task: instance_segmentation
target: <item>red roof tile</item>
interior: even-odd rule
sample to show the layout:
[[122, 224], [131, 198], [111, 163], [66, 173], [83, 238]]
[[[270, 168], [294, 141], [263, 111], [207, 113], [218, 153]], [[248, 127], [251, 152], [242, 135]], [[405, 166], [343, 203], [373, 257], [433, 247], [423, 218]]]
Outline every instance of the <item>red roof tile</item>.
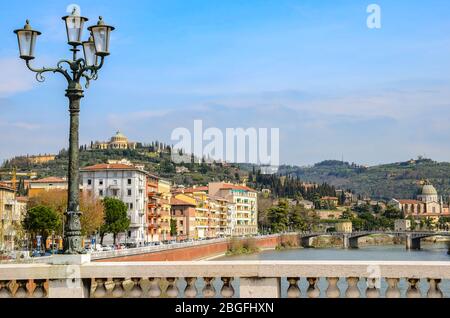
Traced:
[[224, 189], [241, 190], [254, 192], [258, 192], [257, 191], [253, 189], [246, 186], [239, 185], [227, 184], [223, 184], [220, 188], [220, 189]]
[[132, 165], [120, 164], [96, 164], [96, 165], [85, 167], [80, 170], [85, 171], [105, 170], [139, 170], [139, 169]]
[[183, 205], [181, 206], [187, 205], [192, 206], [196, 206], [195, 204], [185, 201], [175, 198], [171, 198], [170, 203], [173, 206], [174, 205], [178, 206]]

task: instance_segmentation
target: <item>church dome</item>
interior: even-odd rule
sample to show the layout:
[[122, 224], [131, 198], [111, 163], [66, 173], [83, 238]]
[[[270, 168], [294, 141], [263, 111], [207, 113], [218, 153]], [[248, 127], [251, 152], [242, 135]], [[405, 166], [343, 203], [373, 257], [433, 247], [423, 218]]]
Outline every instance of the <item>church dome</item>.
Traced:
[[437, 195], [437, 192], [434, 186], [430, 184], [425, 184], [422, 189], [422, 195]]

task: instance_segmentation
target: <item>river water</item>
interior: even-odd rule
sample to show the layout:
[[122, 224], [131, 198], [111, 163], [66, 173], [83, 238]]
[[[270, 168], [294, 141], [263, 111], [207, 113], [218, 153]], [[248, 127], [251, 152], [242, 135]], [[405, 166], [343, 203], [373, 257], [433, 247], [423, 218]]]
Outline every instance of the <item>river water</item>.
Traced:
[[[281, 260], [285, 261], [306, 260], [347, 260], [370, 261], [450, 261], [450, 255], [447, 254], [448, 248], [447, 244], [443, 243], [433, 244], [426, 244], [422, 243], [422, 250], [413, 251], [407, 251], [404, 245], [374, 246], [369, 246], [356, 249], [322, 248], [300, 249], [272, 250], [268, 250], [255, 254], [250, 255], [228, 256], [217, 258], [215, 260], [225, 261], [266, 260]], [[450, 280], [445, 280], [439, 285], [445, 297], [450, 297]], [[327, 287], [327, 281], [322, 277], [317, 285], [321, 291], [321, 297], [325, 297], [325, 291]], [[429, 286], [426, 279], [422, 279], [419, 286], [423, 297], [425, 297]], [[302, 296], [305, 297], [308, 284], [304, 277], [298, 282], [302, 292]], [[406, 280], [402, 279], [398, 285], [404, 298], [408, 285]], [[346, 285], [345, 280], [341, 278], [338, 285], [341, 291], [341, 297], [345, 293]], [[365, 280], [361, 280], [358, 284], [363, 298], [367, 285]], [[282, 297], [285, 297], [288, 286], [286, 279], [282, 279]], [[385, 280], [381, 280], [380, 290], [382, 298], [387, 287]], [[238, 279], [233, 284], [238, 285]]]

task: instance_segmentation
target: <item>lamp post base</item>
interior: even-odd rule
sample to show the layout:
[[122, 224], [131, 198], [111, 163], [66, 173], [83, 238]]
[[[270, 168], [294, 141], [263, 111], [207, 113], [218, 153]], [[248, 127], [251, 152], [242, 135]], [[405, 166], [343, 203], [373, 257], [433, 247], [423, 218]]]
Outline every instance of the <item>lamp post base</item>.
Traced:
[[56, 265], [80, 265], [91, 262], [91, 255], [89, 254], [84, 254], [66, 255], [63, 254], [59, 255], [53, 255], [51, 258], [51, 264]]

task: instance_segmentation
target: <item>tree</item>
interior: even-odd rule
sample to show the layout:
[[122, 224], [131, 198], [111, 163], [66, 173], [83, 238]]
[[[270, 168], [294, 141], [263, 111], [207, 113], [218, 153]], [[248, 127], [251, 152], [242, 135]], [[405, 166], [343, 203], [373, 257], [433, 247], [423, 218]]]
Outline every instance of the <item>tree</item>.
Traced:
[[43, 237], [41, 242], [45, 245], [47, 238], [51, 233], [53, 231], [57, 230], [60, 226], [60, 219], [56, 211], [49, 207], [45, 206], [39, 205], [28, 210], [26, 215], [23, 221], [23, 227], [30, 233], [34, 235], [40, 234]]
[[[92, 195], [88, 193], [83, 193], [80, 197], [80, 209], [82, 213], [81, 219], [82, 233], [84, 235], [90, 235], [96, 232], [101, 227], [104, 222], [104, 210], [102, 201], [96, 198]], [[62, 230], [64, 215], [67, 209], [67, 191], [55, 189], [56, 190], [46, 191], [42, 192], [30, 199], [29, 206], [32, 207], [41, 205], [49, 207], [56, 211], [61, 221], [61, 225], [57, 230], [57, 234], [62, 234]]]
[[105, 212], [105, 223], [101, 226], [100, 230], [101, 240], [101, 244], [103, 244], [104, 235], [108, 233], [113, 233], [114, 243], [115, 245], [116, 243], [117, 234], [127, 231], [130, 225], [130, 220], [127, 215], [127, 207], [124, 202], [118, 199], [114, 198], [105, 198], [103, 201]]
[[171, 219], [170, 222], [170, 235], [173, 236], [177, 236], [177, 221], [175, 219]]
[[272, 231], [276, 232], [276, 233], [285, 231], [287, 229], [289, 221], [288, 214], [288, 206], [287, 202], [283, 201], [280, 201], [278, 206], [274, 206], [269, 209], [268, 212], [268, 217]]
[[389, 219], [400, 219], [404, 218], [404, 216], [402, 212], [398, 209], [392, 206], [388, 206], [382, 215]]

